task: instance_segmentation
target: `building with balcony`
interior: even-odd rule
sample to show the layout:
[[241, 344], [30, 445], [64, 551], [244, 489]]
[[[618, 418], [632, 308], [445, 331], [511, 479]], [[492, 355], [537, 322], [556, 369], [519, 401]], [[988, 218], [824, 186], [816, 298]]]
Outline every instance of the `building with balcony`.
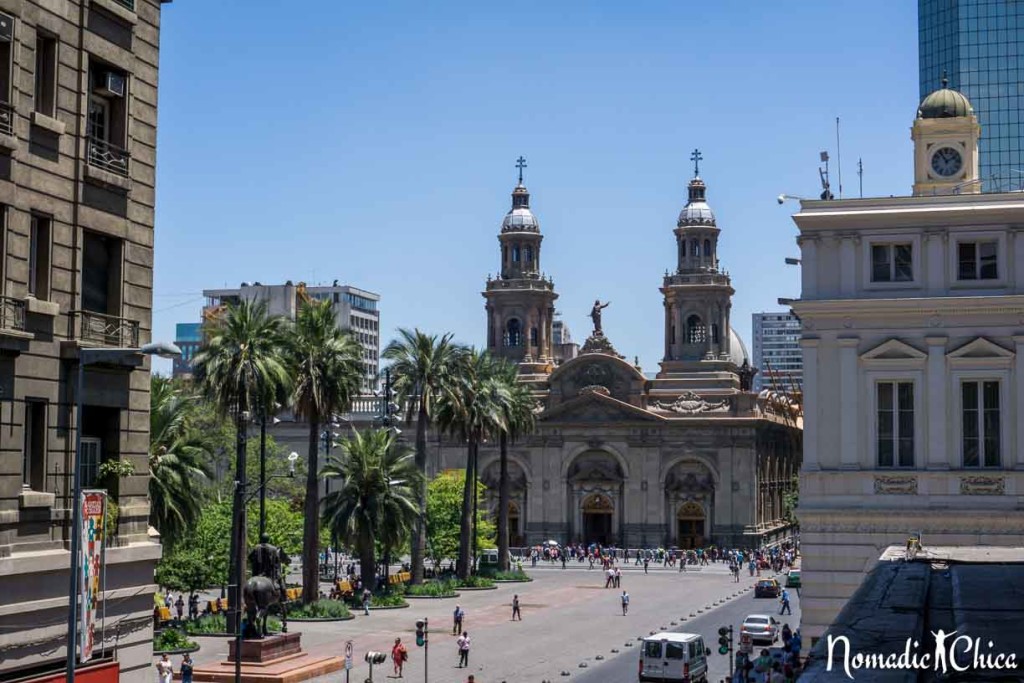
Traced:
[[176, 378], [192, 377], [192, 362], [202, 343], [202, 323], [178, 323], [176, 327], [175, 344], [181, 351], [181, 356], [174, 359], [172, 369], [172, 376]]
[[758, 371], [754, 378], [754, 390], [759, 392], [765, 389], [788, 392], [799, 392], [802, 381], [802, 351], [799, 344], [801, 329], [800, 321], [790, 312], [762, 312], [752, 314], [753, 348], [753, 365]]
[[[123, 363], [87, 367], [85, 387], [76, 384], [80, 350], [93, 347], [137, 347], [151, 340], [157, 102], [161, 0], [0, 0], [0, 228], [4, 247], [0, 261], [0, 571], [0, 680], [29, 679], [64, 672], [66, 654], [72, 473], [76, 435], [81, 434], [84, 487], [106, 489], [119, 512], [105, 540], [105, 578], [97, 599], [105, 618], [96, 624], [91, 663], [123, 681], [147, 681], [151, 675], [153, 572], [161, 547], [148, 523], [149, 363], [140, 354], [129, 355]], [[99, 478], [103, 463], [116, 460], [132, 464], [135, 474], [112, 480]], [[85, 407], [81, 416], [73, 409], [80, 393]]]
[[981, 132], [970, 101], [960, 92], [945, 88], [929, 94], [920, 104], [913, 126], [915, 180], [911, 196], [803, 202], [794, 220], [798, 228], [802, 267], [802, 293], [792, 307], [802, 322], [805, 422], [799, 508], [803, 557], [802, 626], [805, 636], [821, 638], [889, 545], [905, 546], [910, 537], [920, 538], [923, 546], [1024, 546], [1024, 363], [1024, 193], [979, 193], [978, 142]]
[[336, 279], [331, 286], [308, 286], [302, 282], [295, 284], [289, 281], [282, 285], [264, 285], [258, 282], [244, 283], [238, 288], [204, 290], [203, 294], [206, 299], [203, 315], [205, 319], [218, 314], [226, 304], [242, 301], [259, 301], [265, 303], [270, 314], [293, 320], [303, 300], [331, 300], [339, 328], [351, 332], [363, 348], [364, 388], [370, 390], [377, 387], [380, 349], [379, 309], [380, 295], [349, 285], [340, 285]]

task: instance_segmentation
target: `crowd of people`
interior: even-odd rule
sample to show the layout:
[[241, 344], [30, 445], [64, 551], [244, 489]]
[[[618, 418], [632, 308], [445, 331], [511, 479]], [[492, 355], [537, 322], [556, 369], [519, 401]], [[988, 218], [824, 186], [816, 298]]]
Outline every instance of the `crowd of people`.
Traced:
[[794, 683], [799, 677], [802, 671], [802, 664], [800, 656], [802, 645], [802, 639], [799, 628], [792, 632], [787, 622], [781, 632], [783, 647], [779, 650], [761, 649], [758, 657], [742, 652], [737, 653], [732, 683]]

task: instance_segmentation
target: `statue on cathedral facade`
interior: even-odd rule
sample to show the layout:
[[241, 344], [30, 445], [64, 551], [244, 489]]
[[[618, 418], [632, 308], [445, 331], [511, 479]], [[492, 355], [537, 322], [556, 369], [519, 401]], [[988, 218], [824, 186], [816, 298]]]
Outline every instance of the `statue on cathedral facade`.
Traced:
[[606, 308], [611, 303], [609, 302], [602, 304], [598, 298], [595, 302], [590, 313], [594, 327], [594, 336], [603, 335], [602, 326], [602, 309]]

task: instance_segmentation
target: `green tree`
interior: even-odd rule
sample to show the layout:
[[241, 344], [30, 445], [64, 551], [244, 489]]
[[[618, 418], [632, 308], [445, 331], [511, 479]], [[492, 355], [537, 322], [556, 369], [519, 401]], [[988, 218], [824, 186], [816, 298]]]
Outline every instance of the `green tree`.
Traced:
[[351, 546], [359, 558], [361, 575], [366, 586], [373, 591], [376, 581], [376, 545], [378, 541], [392, 547], [408, 534], [418, 515], [417, 494], [420, 475], [416, 467], [412, 451], [397, 444], [393, 433], [388, 428], [355, 433], [341, 443], [339, 456], [331, 456], [320, 477], [334, 477], [339, 486], [324, 498], [323, 521], [330, 530], [332, 542]]
[[[455, 558], [459, 549], [462, 509], [462, 501], [466, 487], [466, 476], [464, 470], [450, 470], [442, 473], [429, 482], [427, 498], [427, 535], [429, 539], [429, 555], [435, 566], [439, 566], [443, 561]], [[489, 516], [485, 514], [480, 516], [476, 530], [477, 542], [484, 548], [490, 547], [495, 541], [495, 527]], [[478, 483], [477, 488], [478, 504], [482, 502], [486, 488], [482, 483]]]
[[201, 505], [200, 484], [210, 476], [207, 463], [210, 459], [212, 443], [207, 434], [194, 428], [192, 419], [195, 409], [194, 397], [168, 379], [153, 375], [151, 382], [150, 444], [148, 459], [149, 472], [150, 524], [160, 532], [165, 543], [172, 544], [198, 520]]
[[499, 469], [499, 494], [497, 532], [499, 567], [501, 571], [509, 571], [509, 520], [510, 488], [508, 468], [508, 449], [510, 441], [514, 442], [519, 436], [532, 432], [534, 428], [534, 413], [535, 401], [528, 387], [518, 380], [518, 370], [514, 365], [504, 360], [495, 363], [494, 373], [497, 379], [504, 384], [504, 390], [496, 395], [498, 407], [502, 414], [502, 420], [496, 426], [498, 430], [500, 460]]
[[[493, 359], [486, 353], [472, 349], [462, 356], [455, 382], [443, 394], [438, 404], [437, 420], [442, 429], [458, 437], [467, 445], [466, 482], [476, 482], [479, 445], [487, 435], [497, 434], [503, 426], [504, 416], [499, 406], [505, 401], [506, 387], [496, 375]], [[471, 487], [467, 485], [464, 489], [458, 560], [458, 575], [463, 579], [468, 578], [472, 565], [470, 557], [473, 534], [474, 500]]]
[[339, 329], [332, 304], [327, 300], [306, 302], [299, 309], [284, 351], [293, 381], [292, 400], [297, 417], [305, 419], [309, 424], [305, 505], [305, 522], [303, 546], [303, 603], [311, 603], [319, 598], [319, 530], [320, 508], [318, 474], [318, 460], [320, 444], [320, 426], [335, 414], [347, 410], [362, 384], [363, 372], [363, 349], [352, 335]]
[[422, 583], [426, 539], [425, 528], [427, 513], [426, 469], [427, 453], [427, 431], [433, 417], [435, 404], [440, 396], [452, 385], [464, 348], [452, 342], [452, 335], [429, 335], [419, 330], [398, 329], [398, 339], [391, 341], [381, 356], [390, 362], [399, 402], [406, 408], [406, 422], [410, 423], [416, 415], [415, 462], [422, 476], [422, 485], [417, 494], [419, 513], [413, 529], [411, 541], [411, 583]]
[[[205, 342], [193, 359], [194, 379], [200, 390], [223, 416], [232, 416], [235, 420], [235, 472], [247, 471], [246, 430], [250, 411], [271, 410], [278, 399], [283, 399], [290, 384], [290, 378], [281, 354], [283, 324], [280, 318], [269, 316], [265, 304], [243, 300], [240, 304], [229, 304], [225, 313], [207, 324]], [[234, 487], [232, 511], [235, 522], [231, 535], [231, 583], [236, 586], [237, 593], [232, 599], [233, 609], [228, 625], [234, 629], [241, 600], [241, 577], [234, 577], [236, 560], [245, 555], [245, 493], [241, 487]]]

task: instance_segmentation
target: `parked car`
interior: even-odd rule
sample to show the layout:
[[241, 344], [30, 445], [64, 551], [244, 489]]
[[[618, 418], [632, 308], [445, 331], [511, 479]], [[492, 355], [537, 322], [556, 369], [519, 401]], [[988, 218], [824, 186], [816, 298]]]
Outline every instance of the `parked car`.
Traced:
[[707, 683], [708, 668], [707, 657], [712, 652], [705, 646], [702, 636], [690, 633], [662, 632], [644, 638], [640, 652], [639, 671], [639, 681], [655, 681], [669, 683]]
[[781, 593], [781, 588], [778, 582], [774, 579], [763, 579], [758, 581], [755, 587], [755, 598], [760, 598], [764, 597], [773, 598], [777, 598]]
[[792, 569], [788, 572], [786, 583], [786, 587], [794, 587], [798, 588], [801, 587], [801, 573], [799, 569]]
[[747, 616], [741, 626], [740, 634], [750, 636], [752, 643], [765, 642], [769, 644], [773, 644], [778, 640], [779, 634], [779, 628], [778, 623], [772, 616], [761, 614], [753, 614]]

